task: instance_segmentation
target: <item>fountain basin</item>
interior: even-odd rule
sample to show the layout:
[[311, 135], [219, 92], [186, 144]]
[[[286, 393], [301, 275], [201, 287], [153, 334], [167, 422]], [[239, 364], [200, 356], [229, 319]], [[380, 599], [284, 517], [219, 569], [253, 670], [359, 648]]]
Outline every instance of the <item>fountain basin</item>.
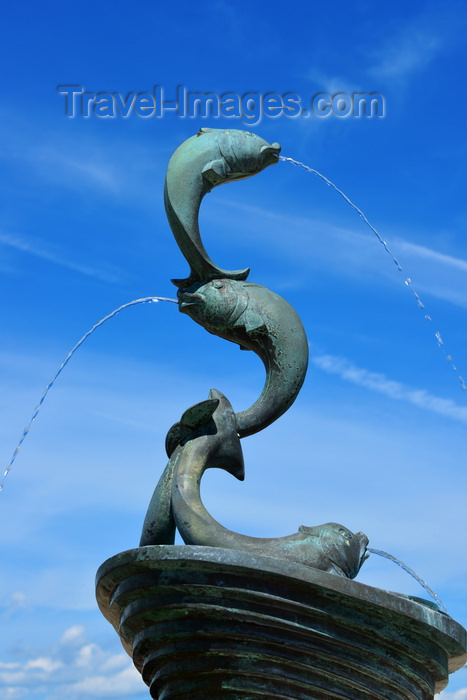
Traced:
[[465, 629], [448, 616], [425, 604], [335, 575], [269, 557], [213, 547], [160, 545], [136, 548], [111, 557], [97, 570], [96, 593], [99, 609], [116, 630], [123, 645], [150, 690], [150, 697], [165, 700], [181, 698], [270, 699], [318, 700], [323, 698], [414, 700], [428, 700], [447, 685], [449, 675], [467, 662]]

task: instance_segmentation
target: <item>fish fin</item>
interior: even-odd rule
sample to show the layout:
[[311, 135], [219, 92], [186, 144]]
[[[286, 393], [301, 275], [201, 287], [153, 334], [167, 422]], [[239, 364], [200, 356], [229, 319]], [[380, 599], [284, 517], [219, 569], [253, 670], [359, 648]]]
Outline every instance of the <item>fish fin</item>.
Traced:
[[170, 428], [166, 436], [165, 445], [166, 452], [168, 457], [170, 458], [172, 454], [181, 441], [181, 425], [179, 421]]
[[255, 334], [260, 334], [267, 333], [267, 329], [263, 317], [259, 314], [248, 309], [245, 313], [245, 329], [249, 335]]
[[171, 545], [175, 543], [175, 531], [176, 527], [172, 509], [171, 496], [174, 467], [175, 462], [171, 458], [162, 474], [152, 496], [144, 522], [139, 546], [156, 545], [164, 544]]
[[188, 278], [181, 279], [171, 279], [171, 282], [178, 288], [184, 290], [186, 289], [196, 282], [199, 282], [200, 280], [196, 274], [193, 271]]
[[187, 409], [183, 414], [180, 421], [174, 424], [169, 430], [167, 434], [165, 443], [167, 456], [170, 458], [177, 446], [187, 439], [190, 435], [208, 422], [211, 418], [219, 403], [219, 398], [211, 398], [194, 405]]
[[315, 536], [319, 536], [316, 526], [312, 527], [308, 526], [300, 525], [298, 529], [298, 532], [308, 535]]
[[219, 404], [219, 398], [213, 398], [200, 402], [189, 408], [184, 412], [181, 418], [181, 424], [191, 430], [195, 430], [205, 424], [212, 416], [212, 415]]
[[262, 334], [260, 333], [268, 332], [263, 318], [261, 314], [247, 307], [241, 314], [234, 325], [237, 327], [244, 327], [249, 336], [254, 333]]
[[267, 335], [268, 331], [267, 326], [263, 323], [260, 325], [255, 325], [252, 327], [249, 325], [245, 326], [248, 333], [251, 337], [256, 337], [262, 335]]
[[197, 282], [207, 282], [216, 279], [229, 279], [241, 281], [246, 280], [250, 272], [250, 268], [246, 268], [242, 270], [237, 270], [231, 271], [220, 268], [211, 263], [204, 263], [204, 269], [199, 271], [191, 271], [190, 277], [183, 279], [172, 279], [171, 282], [178, 288], [184, 290], [188, 289], [193, 284]]
[[214, 186], [221, 184], [225, 180], [226, 176], [225, 161], [222, 159], [215, 159], [206, 164], [202, 171], [203, 177], [207, 180]]
[[215, 389], [211, 389], [209, 395], [210, 399], [218, 399], [219, 405], [214, 414], [213, 418], [216, 428], [216, 433], [218, 445], [214, 459], [210, 466], [216, 466], [227, 471], [241, 481], [245, 478], [243, 453], [236, 427], [236, 416], [230, 403], [226, 397], [219, 391]]

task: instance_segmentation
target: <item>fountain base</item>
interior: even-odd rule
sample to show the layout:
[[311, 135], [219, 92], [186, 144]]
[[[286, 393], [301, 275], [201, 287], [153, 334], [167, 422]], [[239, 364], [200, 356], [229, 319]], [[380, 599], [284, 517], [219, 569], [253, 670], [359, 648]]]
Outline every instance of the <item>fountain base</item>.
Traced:
[[276, 559], [213, 547], [163, 545], [142, 547], [121, 553], [106, 561], [97, 572], [96, 595], [101, 612], [115, 628], [125, 648], [150, 689], [151, 698], [173, 700], [180, 698], [265, 699], [321, 700], [329, 698], [351, 700], [428, 700], [447, 685], [448, 675], [466, 663], [466, 631], [450, 617], [425, 604], [328, 573]]

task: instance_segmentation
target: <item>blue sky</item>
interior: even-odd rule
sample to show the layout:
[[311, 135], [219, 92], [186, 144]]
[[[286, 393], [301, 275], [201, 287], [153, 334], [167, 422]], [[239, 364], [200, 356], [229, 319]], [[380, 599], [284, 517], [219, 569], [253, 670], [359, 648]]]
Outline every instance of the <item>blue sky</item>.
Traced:
[[[231, 269], [251, 267], [250, 279], [288, 298], [301, 316], [309, 337], [311, 361], [303, 391], [287, 414], [261, 434], [244, 440], [247, 480], [240, 484], [224, 472], [206, 474], [202, 493], [209, 510], [223, 525], [254, 536], [286, 536], [300, 526], [335, 521], [368, 534], [371, 546], [399, 557], [426, 579], [456, 620], [467, 625], [466, 575], [467, 397], [456, 375], [467, 375], [467, 292], [465, 88], [467, 10], [462, 2], [255, 3], [244, 7], [221, 1], [156, 5], [138, 0], [130, 2], [9, 3], [2, 26], [1, 169], [0, 273], [4, 303], [2, 312], [0, 437], [5, 467], [45, 386], [71, 347], [96, 321], [127, 301], [151, 295], [175, 296], [169, 279], [183, 277], [188, 269], [166, 222], [162, 193], [167, 162], [174, 149], [201, 127], [248, 128], [240, 119], [182, 118], [170, 113], [161, 118], [67, 118], [59, 85], [76, 84], [91, 92], [150, 93], [160, 84], [170, 99], [181, 84], [191, 91], [223, 93], [296, 93], [306, 100], [317, 93], [377, 92], [385, 96], [385, 118], [265, 117], [251, 129], [267, 140], [281, 143], [283, 155], [303, 161], [335, 182], [369, 217], [405, 269], [400, 273], [370, 230], [341, 198], [316, 177], [283, 162], [248, 180], [217, 189], [202, 203], [200, 223], [204, 244], [215, 262]], [[165, 463], [164, 434], [188, 406], [205, 398], [211, 386], [223, 391], [239, 411], [256, 400], [264, 379], [259, 358], [208, 334], [168, 303], [129, 308], [103, 326], [79, 349], [51, 391], [0, 493], [1, 573], [0, 697], [10, 700], [148, 698], [148, 692], [94, 601], [94, 573], [109, 556], [137, 545], [147, 504]], [[385, 589], [424, 596], [420, 585], [390, 562], [373, 556], [363, 567], [358, 580]], [[467, 699], [467, 673], [463, 669], [453, 676], [444, 700]], [[422, 313], [404, 282], [408, 276], [426, 306]], [[440, 331], [446, 353], [435, 342]], [[458, 372], [444, 357], [453, 356]]]

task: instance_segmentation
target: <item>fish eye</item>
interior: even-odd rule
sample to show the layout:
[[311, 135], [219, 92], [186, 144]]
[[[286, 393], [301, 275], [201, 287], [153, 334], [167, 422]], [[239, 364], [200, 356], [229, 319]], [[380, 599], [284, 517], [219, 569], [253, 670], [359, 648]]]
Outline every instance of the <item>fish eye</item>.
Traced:
[[213, 287], [217, 289], [221, 289], [224, 286], [222, 282], [217, 281], [213, 283]]

